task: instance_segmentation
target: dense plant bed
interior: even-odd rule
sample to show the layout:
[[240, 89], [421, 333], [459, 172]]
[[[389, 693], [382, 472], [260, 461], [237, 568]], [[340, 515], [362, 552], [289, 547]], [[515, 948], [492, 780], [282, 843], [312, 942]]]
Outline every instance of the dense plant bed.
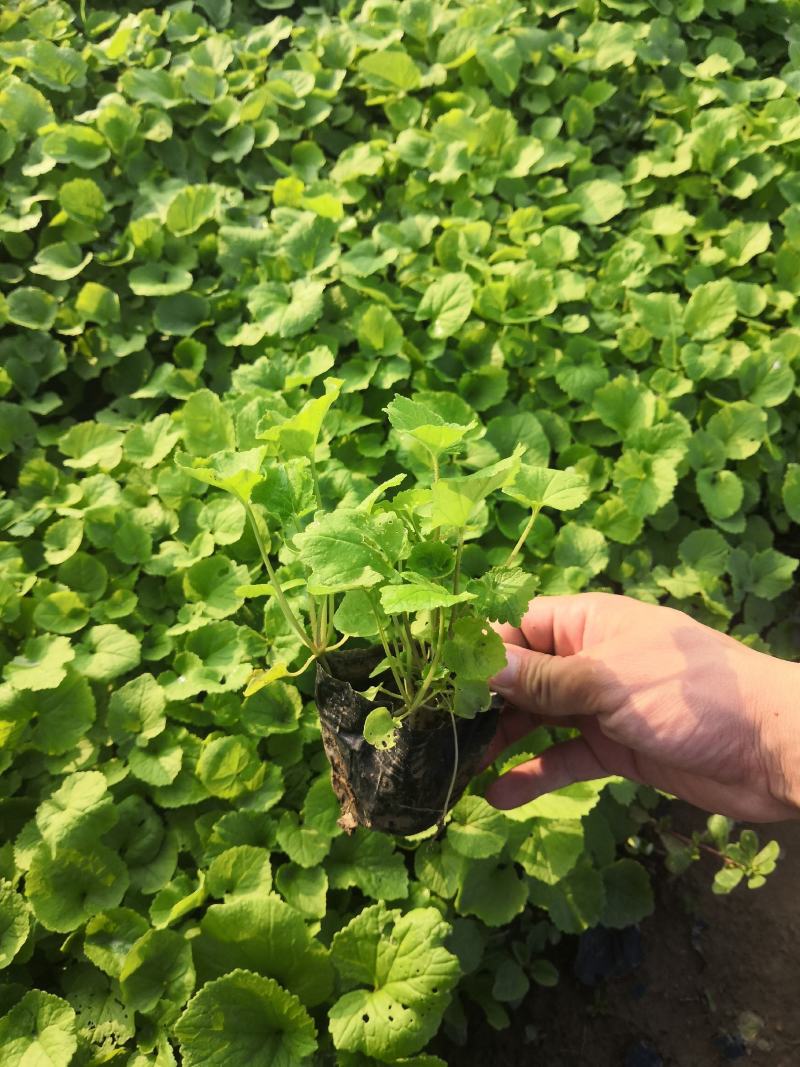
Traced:
[[[400, 1063], [436, 1067], [426, 1049], [437, 1033], [462, 1046], [476, 1012], [501, 1029], [532, 986], [558, 982], [551, 947], [598, 924], [619, 930], [646, 917], [654, 903], [642, 855], [664, 847], [675, 870], [697, 855], [696, 843], [669, 836], [653, 793], [620, 780], [573, 786], [503, 815], [480, 795], [494, 773], [552, 743], [540, 729], [469, 784], [444, 824], [411, 838], [342, 827], [314, 699], [315, 665], [300, 632], [322, 648], [336, 614], [349, 620], [338, 632], [369, 645], [340, 583], [316, 620], [306, 598], [309, 529], [340, 510], [369, 515], [383, 536], [394, 509], [426, 509], [437, 482], [440, 507], [464, 527], [449, 557], [417, 551], [414, 585], [445, 588], [481, 620], [522, 611], [528, 596], [605, 588], [677, 606], [749, 643], [791, 658], [798, 652], [800, 261], [800, 10], [794, 1], [686, 0], [541, 3], [386, 2], [289, 6], [281, 0], [188, 0], [170, 5], [14, 0], [0, 9], [0, 494], [0, 1061], [138, 1067]], [[704, 842], [721, 854], [715, 888], [760, 884], [776, 853], [714, 818]], [[491, 638], [486, 659], [435, 678], [441, 705], [465, 712], [487, 713]], [[405, 541], [389, 560], [379, 536], [370, 565], [390, 589], [406, 583]], [[581, 492], [539, 513], [538, 492], [556, 472]], [[413, 617], [422, 667], [434, 607]], [[211, 488], [235, 474], [239, 497]], [[406, 417], [389, 424], [387, 411], [399, 396]]]

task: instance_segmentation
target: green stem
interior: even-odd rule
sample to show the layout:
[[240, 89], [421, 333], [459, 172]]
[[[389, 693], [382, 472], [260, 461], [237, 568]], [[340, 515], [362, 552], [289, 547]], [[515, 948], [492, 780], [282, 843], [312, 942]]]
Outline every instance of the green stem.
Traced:
[[530, 517], [517, 542], [511, 551], [505, 562], [506, 566], [510, 565], [522, 549], [526, 541], [541, 510], [540, 506], [533, 509]]
[[446, 797], [438, 824], [439, 828], [443, 828], [445, 819], [453, 793], [456, 781], [459, 763], [459, 749], [457, 728], [454, 714], [451, 709], [448, 709], [451, 721], [453, 735], [454, 751], [453, 769]]
[[408, 653], [409, 672], [411, 672], [419, 665], [419, 659], [417, 651], [416, 642], [411, 631], [409, 619], [407, 614], [403, 614], [402, 621], [405, 642]]
[[452, 591], [455, 596], [459, 593], [459, 588], [462, 556], [464, 545], [464, 530], [460, 533], [457, 547], [454, 572], [453, 585]]
[[298, 620], [287, 600], [278, 580], [269, 558], [263, 538], [255, 515], [250, 505], [245, 503], [245, 509], [258, 545], [261, 556], [279, 605], [286, 620], [298, 635], [305, 646], [312, 652], [316, 651], [313, 644], [309, 639], [304, 629]]
[[434, 645], [432, 657], [429, 668], [414, 698], [409, 707], [409, 712], [413, 712], [422, 705], [432, 685], [443, 651], [445, 635], [445, 612], [441, 609], [437, 609], [438, 621], [437, 635]]
[[313, 455], [310, 459], [310, 466], [312, 477], [315, 497], [317, 505], [320, 509], [323, 507], [322, 498], [316, 463]]
[[374, 602], [372, 595], [368, 591], [367, 595], [369, 603], [377, 625], [380, 640], [386, 654], [390, 669], [400, 694], [406, 694], [402, 699], [407, 699], [407, 688], [404, 679], [398, 673], [394, 654], [385, 631], [382, 625], [379, 612]]

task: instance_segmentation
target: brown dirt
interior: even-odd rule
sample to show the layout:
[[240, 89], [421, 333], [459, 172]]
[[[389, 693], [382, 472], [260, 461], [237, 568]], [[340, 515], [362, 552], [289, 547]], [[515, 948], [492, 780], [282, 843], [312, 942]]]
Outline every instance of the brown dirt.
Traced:
[[[568, 960], [556, 989], [535, 989], [517, 1011], [508, 1031], [495, 1032], [486, 1027], [470, 1037], [467, 1049], [447, 1049], [448, 1067], [528, 1067], [724, 1067], [733, 1062], [752, 1067], [800, 1067], [800, 823], [755, 827], [763, 843], [775, 837], [784, 850], [776, 871], [762, 888], [753, 891], [740, 887], [727, 897], [713, 896], [710, 886], [716, 867], [714, 859], [703, 859], [679, 879], [656, 876], [656, 912], [641, 925], [643, 963], [624, 977], [607, 980], [590, 989], [572, 976]], [[681, 808], [674, 822], [687, 831], [703, 822], [692, 809]]]

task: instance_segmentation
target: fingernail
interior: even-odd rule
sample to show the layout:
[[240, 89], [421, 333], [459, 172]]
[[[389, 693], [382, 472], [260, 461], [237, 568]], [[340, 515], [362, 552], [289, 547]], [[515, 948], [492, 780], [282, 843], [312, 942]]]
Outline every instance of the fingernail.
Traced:
[[513, 646], [506, 645], [506, 655], [507, 661], [506, 666], [491, 679], [489, 683], [490, 687], [494, 690], [502, 693], [511, 691], [514, 687], [519, 673], [519, 658], [513, 649]]

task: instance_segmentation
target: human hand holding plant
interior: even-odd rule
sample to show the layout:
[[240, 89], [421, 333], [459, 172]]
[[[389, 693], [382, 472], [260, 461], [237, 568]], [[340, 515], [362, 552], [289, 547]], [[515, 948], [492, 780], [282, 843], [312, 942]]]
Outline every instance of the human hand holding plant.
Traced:
[[492, 681], [492, 687], [514, 707], [502, 716], [488, 759], [541, 724], [578, 728], [580, 736], [560, 742], [500, 777], [488, 790], [487, 799], [504, 810], [574, 782], [618, 774], [678, 796], [704, 809], [755, 822], [800, 817], [800, 666], [759, 653], [673, 609], [645, 604], [627, 597], [592, 593], [536, 598], [517, 629], [506, 624], [495, 627], [506, 642], [508, 664]]

